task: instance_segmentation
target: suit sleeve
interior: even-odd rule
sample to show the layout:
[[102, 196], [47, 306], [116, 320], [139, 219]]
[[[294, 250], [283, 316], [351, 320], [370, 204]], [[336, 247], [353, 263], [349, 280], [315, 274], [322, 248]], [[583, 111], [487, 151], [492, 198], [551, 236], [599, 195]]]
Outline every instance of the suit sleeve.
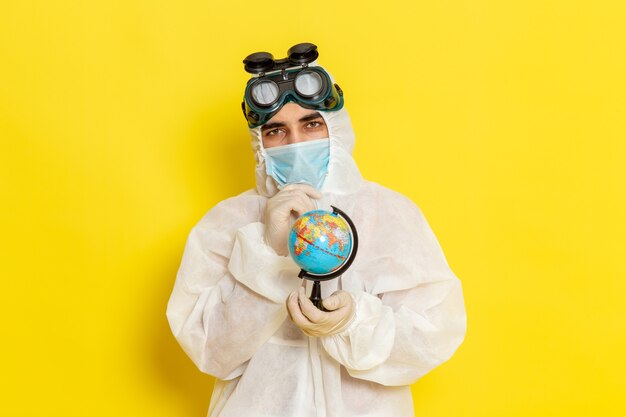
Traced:
[[366, 253], [361, 256], [362, 261], [346, 278], [346, 287], [355, 297], [357, 305], [355, 319], [350, 326], [341, 333], [322, 338], [322, 343], [328, 354], [342, 364], [352, 376], [390, 386], [411, 384], [442, 363], [449, 359], [463, 341], [466, 329], [466, 316], [461, 283], [449, 267], [435, 236], [419, 209], [405, 198], [397, 195], [393, 213], [380, 207], [372, 213], [383, 212], [384, 215], [369, 214], [370, 220], [362, 236], [377, 236], [376, 240], [364, 244]]
[[209, 212], [190, 232], [167, 309], [167, 316], [172, 332], [183, 349], [201, 371], [222, 379], [232, 379], [242, 374], [248, 361], [258, 349], [281, 325], [287, 316], [284, 300], [289, 292], [300, 283], [295, 265], [285, 257], [279, 256], [263, 242], [263, 224], [249, 220], [258, 216], [248, 216], [244, 208], [251, 205], [227, 200]]

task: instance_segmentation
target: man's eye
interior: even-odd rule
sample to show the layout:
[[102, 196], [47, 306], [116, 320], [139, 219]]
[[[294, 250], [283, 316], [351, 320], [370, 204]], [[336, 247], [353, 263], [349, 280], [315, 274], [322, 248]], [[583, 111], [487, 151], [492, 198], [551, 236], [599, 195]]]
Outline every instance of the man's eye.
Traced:
[[274, 136], [278, 135], [282, 133], [282, 129], [274, 129], [267, 132], [266, 133], [267, 136]]
[[308, 128], [314, 128], [318, 127], [322, 125], [322, 123], [318, 121], [312, 121], [305, 126]]

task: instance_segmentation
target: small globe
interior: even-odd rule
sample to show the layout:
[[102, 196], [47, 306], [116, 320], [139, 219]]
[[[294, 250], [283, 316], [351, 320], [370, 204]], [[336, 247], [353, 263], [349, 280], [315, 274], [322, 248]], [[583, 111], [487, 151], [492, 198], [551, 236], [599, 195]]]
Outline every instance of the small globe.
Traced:
[[297, 219], [292, 228], [289, 235], [289, 252], [298, 266], [307, 272], [318, 275], [325, 275], [334, 272], [346, 263], [352, 250], [353, 238], [351, 230], [347, 222], [339, 214], [323, 210], [314, 210], [304, 214]]

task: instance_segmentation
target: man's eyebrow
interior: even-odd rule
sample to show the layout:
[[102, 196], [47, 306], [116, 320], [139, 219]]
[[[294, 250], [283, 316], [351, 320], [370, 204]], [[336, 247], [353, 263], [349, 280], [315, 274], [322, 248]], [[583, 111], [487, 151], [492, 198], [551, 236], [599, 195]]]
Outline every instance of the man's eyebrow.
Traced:
[[268, 123], [262, 126], [261, 131], [264, 131], [272, 129], [279, 127], [285, 127], [286, 125], [285, 123], [281, 122], [275, 122], [273, 123]]
[[[319, 118], [323, 118], [319, 112], [314, 112], [309, 114], [308, 114], [299, 119], [299, 122], [302, 123], [314, 120]], [[268, 123], [262, 126], [261, 131], [264, 132], [264, 131], [280, 127], [285, 127], [287, 123], [281, 122], [276, 122], [272, 123]]]
[[317, 119], [322, 117], [320, 113], [319, 112], [316, 112], [306, 115], [299, 119], [299, 122], [305, 122]]

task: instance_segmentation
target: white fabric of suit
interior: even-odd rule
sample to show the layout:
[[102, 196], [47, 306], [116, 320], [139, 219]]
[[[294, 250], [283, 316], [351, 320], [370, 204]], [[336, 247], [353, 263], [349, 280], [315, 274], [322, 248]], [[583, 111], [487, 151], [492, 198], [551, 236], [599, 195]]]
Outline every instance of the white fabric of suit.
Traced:
[[449, 267], [436, 238], [418, 207], [403, 195], [363, 179], [351, 155], [355, 139], [348, 113], [344, 109], [334, 112], [321, 112], [329, 130], [330, 154], [329, 173], [322, 188], [323, 198], [317, 201], [318, 208], [330, 210], [332, 204], [347, 213], [356, 225], [360, 238], [358, 254], [351, 268], [339, 278], [322, 283], [322, 294], [325, 298], [337, 289], [349, 291], [356, 299], [356, 317], [342, 333], [324, 337], [308, 337], [288, 319], [285, 303], [288, 294], [300, 285], [310, 287], [311, 283], [297, 278], [299, 269], [291, 258], [277, 255], [264, 241], [263, 213], [268, 198], [277, 192], [276, 182], [265, 174], [265, 156], [259, 128], [250, 129], [256, 160], [256, 188], [221, 202], [209, 211], [190, 232], [176, 280], [167, 308], [167, 316], [173, 333], [184, 350], [200, 370], [217, 378], [209, 410], [210, 417], [345, 417], [360, 416], [401, 417], [414, 415], [410, 384], [450, 358], [465, 338], [466, 318], [461, 283]]

